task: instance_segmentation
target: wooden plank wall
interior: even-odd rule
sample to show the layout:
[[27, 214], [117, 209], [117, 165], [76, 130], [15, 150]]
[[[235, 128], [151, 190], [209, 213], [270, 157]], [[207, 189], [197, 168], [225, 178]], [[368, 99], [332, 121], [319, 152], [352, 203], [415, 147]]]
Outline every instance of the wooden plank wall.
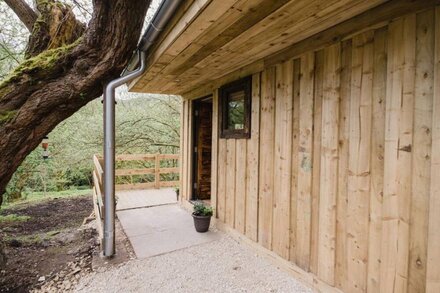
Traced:
[[[402, 16], [372, 30], [364, 31], [318, 51], [305, 52], [291, 60], [267, 68], [252, 77], [252, 134], [250, 139], [217, 139], [217, 129], [213, 131], [215, 177], [212, 188], [216, 201], [217, 218], [253, 241], [297, 266], [299, 271], [313, 275], [315, 279], [346, 292], [440, 292], [440, 50], [440, 8]], [[219, 114], [214, 106], [214, 121]], [[186, 128], [190, 122], [184, 119]]]
[[180, 167], [181, 168], [180, 175], [180, 195], [179, 197], [180, 201], [186, 200], [190, 200], [192, 197], [192, 162], [193, 156], [192, 149], [193, 145], [192, 140], [192, 129], [193, 125], [192, 112], [192, 105], [191, 101], [183, 100], [181, 110], [183, 114], [182, 114], [180, 134], [181, 138], [180, 161], [181, 162]]

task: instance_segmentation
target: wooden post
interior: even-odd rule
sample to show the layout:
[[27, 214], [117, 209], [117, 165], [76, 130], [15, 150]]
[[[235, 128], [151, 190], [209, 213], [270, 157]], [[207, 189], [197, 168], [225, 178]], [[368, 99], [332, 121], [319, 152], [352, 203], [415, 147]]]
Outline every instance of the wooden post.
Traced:
[[160, 175], [159, 171], [160, 167], [160, 159], [159, 154], [156, 154], [155, 157], [155, 188], [158, 189], [160, 188]]

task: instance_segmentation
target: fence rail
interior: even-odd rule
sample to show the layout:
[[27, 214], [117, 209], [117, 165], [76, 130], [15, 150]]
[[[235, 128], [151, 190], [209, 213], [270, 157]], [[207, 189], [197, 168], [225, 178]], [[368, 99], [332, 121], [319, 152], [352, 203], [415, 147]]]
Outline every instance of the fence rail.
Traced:
[[97, 225], [97, 229], [99, 233], [99, 238], [102, 244], [103, 236], [103, 225], [104, 209], [103, 198], [104, 194], [103, 189], [103, 176], [104, 174], [102, 166], [102, 160], [99, 159], [98, 156], [94, 155], [93, 158], [94, 167], [92, 177], [93, 175], [93, 195], [94, 211], [96, 219]]
[[[172, 174], [179, 174], [178, 162], [179, 158], [179, 154], [124, 154], [115, 156], [116, 164], [123, 162], [135, 161], [138, 163], [136, 167], [124, 168], [116, 168], [115, 173], [115, 182], [121, 181], [122, 183], [115, 184], [115, 190], [145, 189], [167, 187], [174, 187], [179, 185], [179, 180], [166, 180], [162, 180], [161, 175]], [[92, 176], [93, 178], [93, 193], [94, 209], [97, 221], [98, 229], [101, 241], [103, 237], [103, 231], [104, 201], [103, 178], [104, 174], [103, 167], [103, 159], [97, 155], [93, 155], [94, 168]], [[146, 175], [154, 176], [153, 180], [146, 182], [134, 182], [133, 176], [141, 176]], [[121, 177], [129, 177], [128, 183], [121, 180], [116, 180]], [[172, 179], [174, 176], [168, 176]]]

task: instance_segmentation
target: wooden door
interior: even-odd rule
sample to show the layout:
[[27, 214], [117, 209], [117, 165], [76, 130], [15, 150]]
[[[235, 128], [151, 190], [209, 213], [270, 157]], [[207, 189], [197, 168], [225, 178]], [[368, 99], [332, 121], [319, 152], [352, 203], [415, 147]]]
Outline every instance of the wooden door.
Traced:
[[194, 134], [194, 169], [193, 179], [194, 185], [193, 200], [209, 200], [211, 197], [211, 163], [212, 141], [212, 97], [194, 101], [194, 127], [195, 125]]

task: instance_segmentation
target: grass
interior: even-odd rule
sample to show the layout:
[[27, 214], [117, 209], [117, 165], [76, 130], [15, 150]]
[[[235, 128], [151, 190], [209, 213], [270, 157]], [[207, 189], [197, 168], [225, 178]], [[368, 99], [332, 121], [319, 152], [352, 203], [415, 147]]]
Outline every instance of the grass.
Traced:
[[24, 244], [26, 244], [30, 245], [40, 243], [44, 240], [41, 235], [37, 234], [33, 234], [31, 235], [18, 236], [11, 237], [13, 236], [4, 236], [3, 240], [6, 242], [8, 242], [12, 240], [17, 240]]
[[48, 241], [50, 240], [64, 231], [66, 230], [64, 229], [56, 229], [58, 230], [53, 230], [48, 232], [38, 233], [27, 235], [6, 235], [8, 234], [3, 235], [3, 241], [8, 242], [13, 240], [17, 240], [24, 244], [32, 245], [35, 244], [41, 243], [44, 241]]
[[65, 190], [56, 192], [31, 192], [27, 194], [25, 198], [12, 202], [4, 203], [1, 208], [4, 209], [11, 208], [18, 205], [29, 203], [37, 203], [45, 200], [57, 198], [67, 198], [87, 195], [91, 195], [92, 193], [91, 189], [84, 189], [78, 190], [74, 189]]
[[19, 222], [23, 222], [27, 221], [31, 218], [30, 216], [26, 216], [13, 214], [8, 214], [10, 215], [0, 215], [0, 223], [6, 223]]

